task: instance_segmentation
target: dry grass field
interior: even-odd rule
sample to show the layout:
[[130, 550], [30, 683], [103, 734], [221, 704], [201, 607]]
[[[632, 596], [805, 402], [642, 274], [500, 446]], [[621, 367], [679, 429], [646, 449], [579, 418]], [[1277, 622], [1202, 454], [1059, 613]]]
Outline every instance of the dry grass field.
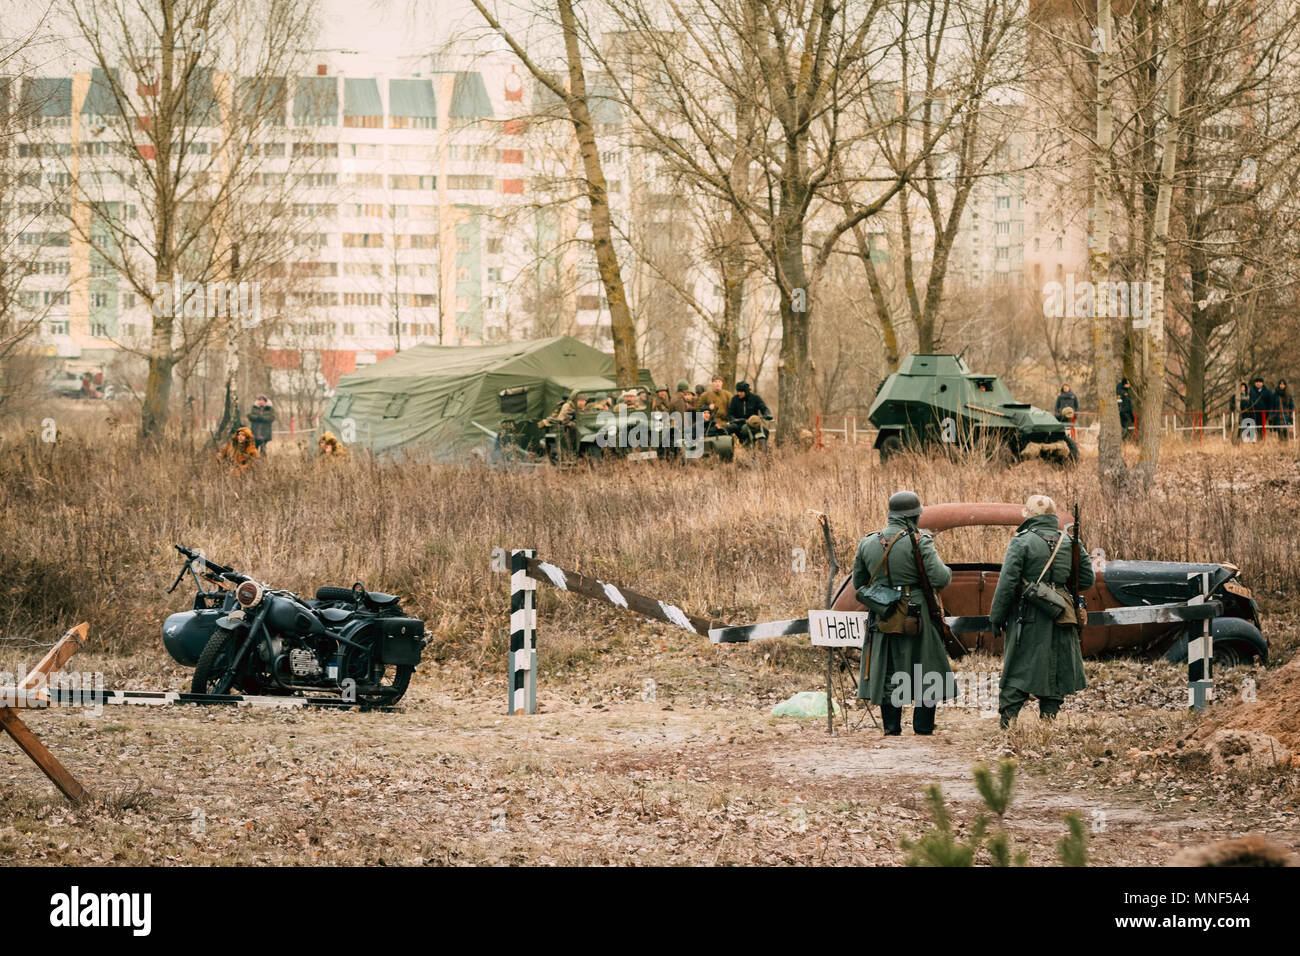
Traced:
[[[999, 733], [995, 720], [972, 710], [944, 709], [937, 737], [882, 740], [863, 711], [851, 710], [833, 738], [822, 721], [772, 718], [770, 707], [793, 692], [820, 688], [825, 660], [798, 638], [727, 648], [547, 589], [539, 590], [539, 715], [505, 716], [508, 581], [490, 562], [492, 548], [533, 547], [547, 560], [677, 602], [691, 612], [734, 623], [798, 615], [821, 602], [828, 570], [813, 510], [829, 513], [843, 568], [859, 535], [880, 524], [889, 493], [910, 486], [926, 501], [1018, 501], [1034, 491], [1081, 503], [1086, 543], [1111, 557], [1232, 561], [1261, 602], [1275, 667], [1300, 647], [1300, 617], [1288, 610], [1300, 591], [1300, 449], [1278, 442], [1249, 446], [1169, 444], [1151, 494], [1113, 499], [1102, 494], [1089, 458], [1074, 472], [1033, 460], [1012, 468], [905, 456], [882, 469], [869, 447], [790, 453], [728, 465], [622, 464], [513, 472], [410, 461], [319, 463], [282, 440], [249, 474], [225, 471], [207, 449], [138, 450], [129, 425], [114, 426], [69, 408], [56, 443], [14, 426], [0, 440], [0, 671], [15, 670], [72, 623], [90, 621], [92, 639], [68, 669], [103, 672], [109, 688], [184, 688], [189, 677], [161, 649], [159, 623], [190, 596], [164, 593], [180, 566], [170, 545], [180, 541], [270, 583], [310, 593], [317, 585], [353, 583], [402, 594], [435, 636], [399, 714], [109, 708], [99, 717], [69, 709], [32, 715], [30, 725], [101, 798], [74, 811], [4, 737], [0, 739], [0, 862], [655, 863], [902, 862], [900, 839], [925, 827], [924, 785], [942, 783], [959, 823], [976, 810], [971, 765], [1011, 754], [1021, 769], [1008, 827], [1036, 864], [1052, 864], [1067, 810], [1085, 815], [1096, 865], [1163, 861], [1188, 842], [1258, 830], [1298, 850], [1296, 768], [1223, 775], [1190, 758], [1129, 759], [1130, 752], [1172, 748], [1198, 721], [1183, 710], [1185, 669], [1159, 661], [1089, 661], [1089, 689], [1071, 700], [1062, 723]], [[1004, 532], [957, 532], [940, 539], [948, 560], [996, 560], [1005, 545]], [[1221, 674], [1220, 697], [1260, 675], [1261, 667]], [[962, 666], [996, 670], [998, 661], [977, 658]]]

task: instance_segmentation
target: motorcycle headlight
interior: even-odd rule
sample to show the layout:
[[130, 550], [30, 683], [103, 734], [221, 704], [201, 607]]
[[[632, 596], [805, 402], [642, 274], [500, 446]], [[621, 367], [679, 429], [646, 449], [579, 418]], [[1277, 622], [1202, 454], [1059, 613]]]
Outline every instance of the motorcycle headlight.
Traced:
[[236, 599], [243, 608], [253, 608], [261, 602], [264, 590], [262, 585], [255, 581], [244, 581], [237, 588], [235, 593]]

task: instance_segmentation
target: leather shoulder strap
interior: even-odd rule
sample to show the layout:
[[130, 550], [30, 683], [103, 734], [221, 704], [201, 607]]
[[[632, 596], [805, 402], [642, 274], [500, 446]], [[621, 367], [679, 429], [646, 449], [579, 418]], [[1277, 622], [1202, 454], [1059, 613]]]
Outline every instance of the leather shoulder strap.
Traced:
[[[881, 569], [886, 566], [889, 553], [893, 546], [907, 531], [904, 530], [899, 532], [885, 545], [883, 554], [880, 560], [871, 574], [871, 580], [874, 582]], [[886, 579], [890, 577], [888, 570], [886, 568]], [[882, 539], [883, 541], [883, 533], [880, 533]]]
[[[1044, 577], [1051, 568], [1058, 553], [1065, 539], [1066, 535], [1062, 532], [1058, 532], [1058, 536], [1055, 546], [1051, 550], [1046, 562], [1035, 583], [1036, 584], [1041, 583]], [[1041, 540], [1047, 543], [1046, 537], [1039, 533], [1035, 532]]]

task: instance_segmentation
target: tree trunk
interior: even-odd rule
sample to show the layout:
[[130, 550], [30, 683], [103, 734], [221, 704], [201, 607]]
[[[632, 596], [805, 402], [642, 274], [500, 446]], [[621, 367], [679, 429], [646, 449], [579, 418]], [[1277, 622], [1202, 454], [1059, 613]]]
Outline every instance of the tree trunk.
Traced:
[[[149, 357], [145, 394], [142, 405], [141, 434], [144, 439], [155, 442], [163, 439], [168, 418], [172, 372], [175, 362], [169, 341], [164, 349], [153, 348]], [[156, 327], [152, 338], [158, 340], [159, 332]]]
[[579, 146], [590, 205], [590, 221], [598, 269], [609, 305], [616, 381], [621, 387], [636, 386], [639, 367], [635, 328], [627, 301], [616, 249], [614, 245], [607, 188], [587, 99], [587, 89], [577, 26], [572, 0], [556, 0], [563, 32], [569, 80], [569, 94], [566, 101]]
[[859, 258], [863, 262], [876, 314], [881, 330], [888, 372], [897, 370], [900, 359], [898, 338], [890, 306], [874, 262], [871, 257], [870, 243], [861, 225], [857, 224], [852, 229]]
[[1181, 5], [1175, 0], [1169, 13], [1171, 32], [1166, 60], [1168, 68], [1166, 125], [1163, 136], [1160, 176], [1150, 254], [1148, 310], [1146, 333], [1148, 343], [1144, 393], [1140, 415], [1140, 455], [1136, 470], [1144, 487], [1150, 487], [1159, 459], [1162, 420], [1164, 407], [1166, 354], [1165, 331], [1165, 283], [1173, 183], [1181, 123], [1179, 119], [1182, 75], [1182, 32], [1180, 28]]
[[713, 373], [722, 378], [726, 387], [732, 388], [737, 380], [739, 350], [740, 346], [740, 321], [744, 303], [745, 279], [743, 273], [733, 272], [734, 264], [729, 266], [724, 281], [724, 307], [722, 323], [716, 332], [716, 367]]
[[1094, 370], [1097, 384], [1099, 417], [1098, 474], [1104, 486], [1113, 489], [1123, 481], [1125, 467], [1122, 450], [1122, 431], [1115, 391], [1118, 379], [1116, 363], [1114, 330], [1109, 312], [1109, 294], [1112, 189], [1111, 182], [1111, 151], [1113, 143], [1113, 102], [1112, 51], [1113, 35], [1110, 0], [1098, 0], [1098, 35], [1100, 48], [1097, 52], [1096, 101], [1096, 137], [1093, 147], [1093, 187], [1094, 191], [1091, 272], [1095, 290], [1093, 317]]
[[[176, 37], [175, 5], [173, 0], [163, 0], [160, 6], [160, 95], [166, 99], [155, 111], [154, 117], [157, 179], [152, 214], [156, 245], [154, 250], [155, 274], [158, 280], [171, 282], [175, 271], [172, 252], [175, 243], [173, 232], [175, 206], [173, 199], [172, 167], [174, 88]], [[174, 327], [178, 315], [183, 315], [184, 282], [173, 290], [164, 315], [159, 316], [155, 307], [151, 309], [153, 316], [145, 393], [142, 405], [141, 438], [156, 442], [163, 439], [169, 416], [172, 372], [177, 360], [172, 342]]]
[[804, 198], [807, 187], [801, 161], [802, 140], [787, 143], [787, 166], [781, 187], [781, 207], [777, 218], [780, 309], [783, 329], [778, 380], [779, 413], [777, 423], [777, 442], [795, 442], [800, 429], [807, 426], [809, 419], [809, 334], [812, 303], [809, 293], [804, 257]]
[[1184, 377], [1184, 407], [1186, 411], [1204, 413], [1208, 411], [1207, 378], [1207, 369], [1209, 358], [1209, 337], [1210, 331], [1206, 313], [1196, 307], [1193, 302], [1190, 312], [1188, 326], [1187, 368]]
[[[748, 230], [742, 212], [733, 204], [730, 209], [726, 228], [727, 246], [722, 255], [724, 294], [723, 323], [717, 334], [716, 375], [720, 375], [728, 388], [733, 387], [737, 379], [741, 320], [749, 269], [746, 260], [744, 245]], [[741, 98], [736, 103], [736, 147], [732, 156], [729, 178], [732, 194], [738, 198], [749, 194], [751, 156], [748, 151], [753, 132], [752, 106]]]

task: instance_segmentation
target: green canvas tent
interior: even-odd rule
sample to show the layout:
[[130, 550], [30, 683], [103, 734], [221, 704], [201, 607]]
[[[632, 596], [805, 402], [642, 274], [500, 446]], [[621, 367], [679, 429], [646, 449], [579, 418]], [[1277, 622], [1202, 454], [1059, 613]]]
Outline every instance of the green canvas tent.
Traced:
[[[353, 443], [380, 452], [423, 452], [446, 458], [461, 457], [476, 449], [487, 449], [493, 441], [482, 429], [498, 430], [503, 417], [541, 419], [551, 412], [574, 389], [595, 391], [615, 388], [613, 356], [566, 336], [494, 345], [451, 347], [421, 344], [342, 377], [320, 427], [343, 437], [354, 434]], [[639, 376], [644, 384], [650, 380], [644, 369]], [[503, 414], [503, 393], [510, 392], [504, 399], [509, 414]]]

